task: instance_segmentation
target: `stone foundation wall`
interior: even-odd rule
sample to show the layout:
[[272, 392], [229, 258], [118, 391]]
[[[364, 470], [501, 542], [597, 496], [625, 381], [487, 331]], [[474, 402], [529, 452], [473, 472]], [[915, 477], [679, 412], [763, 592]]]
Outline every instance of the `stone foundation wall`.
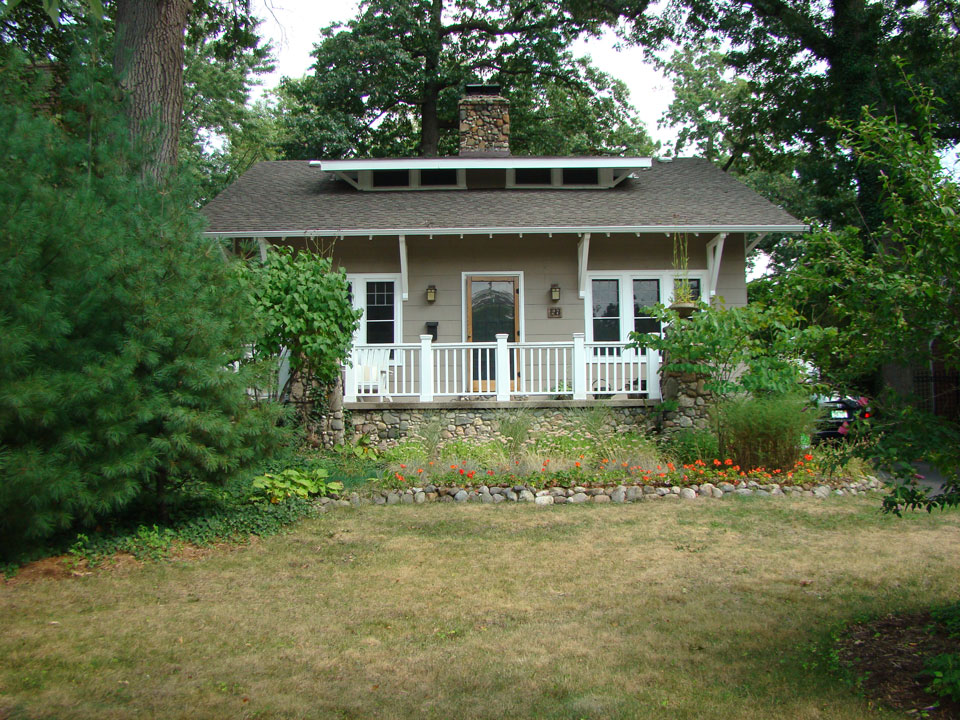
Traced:
[[[442, 440], [470, 439], [491, 439], [500, 437], [499, 420], [501, 413], [514, 410], [499, 408], [434, 408], [423, 406], [380, 406], [368, 409], [353, 407], [346, 411], [347, 440], [355, 442], [365, 436], [369, 443], [383, 447], [394, 445], [407, 438], [418, 438], [425, 425], [439, 421]], [[531, 418], [530, 434], [536, 437], [565, 435], [584, 431], [582, 413], [591, 409], [582, 407], [530, 407], [520, 409]], [[610, 416], [604, 428], [611, 433], [636, 432], [653, 432], [653, 420], [657, 406], [606, 406]]]

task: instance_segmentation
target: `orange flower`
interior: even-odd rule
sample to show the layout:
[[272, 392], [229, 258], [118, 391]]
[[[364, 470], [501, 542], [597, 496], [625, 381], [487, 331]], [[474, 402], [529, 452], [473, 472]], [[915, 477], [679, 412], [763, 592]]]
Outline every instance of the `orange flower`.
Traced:
[[805, 461], [811, 461], [813, 460], [813, 456], [810, 454], [806, 454], [803, 456]]
[[668, 470], [673, 471], [675, 470], [675, 465], [671, 462], [672, 463], [668, 463], [667, 466]]
[[455, 465], [450, 465], [450, 469], [457, 469], [457, 465], [453, 464]]
[[600, 461], [604, 464], [606, 464], [610, 461], [609, 460], [605, 458]]
[[429, 465], [431, 466], [434, 465], [434, 461], [429, 461], [428, 464]]
[[575, 464], [575, 466], [579, 468], [581, 465], [582, 464], [578, 461], [576, 461]]
[[543, 464], [544, 466], [548, 464], [550, 461], [549, 459], [545, 459]]
[[624, 462], [622, 464], [623, 467], [627, 467], [628, 465], [628, 463]]
[[404, 464], [400, 464], [400, 468], [403, 469], [407, 468], [406, 467], [406, 465]]
[[418, 474], [422, 474], [423, 472], [423, 468], [419, 468], [417, 471]]
[[729, 466], [733, 464], [733, 463], [732, 459], [729, 458], [724, 461], [725, 466], [726, 465]]
[[579, 459], [583, 460], [585, 456], [582, 453], [580, 456], [579, 454]]
[[714, 458], [713, 463], [715, 466], [719, 466], [722, 464], [720, 460], [719, 459], [715, 459]]

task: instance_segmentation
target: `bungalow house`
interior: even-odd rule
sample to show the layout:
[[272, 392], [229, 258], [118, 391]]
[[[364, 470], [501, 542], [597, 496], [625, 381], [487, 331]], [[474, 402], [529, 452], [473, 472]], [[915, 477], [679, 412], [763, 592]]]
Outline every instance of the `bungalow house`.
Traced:
[[470, 426], [481, 426], [490, 413], [470, 412], [519, 404], [536, 408], [582, 406], [604, 399], [610, 407], [641, 408], [661, 398], [656, 352], [625, 349], [630, 331], [657, 332], [661, 329], [641, 309], [658, 302], [670, 304], [679, 273], [672, 263], [675, 237], [687, 239], [689, 279], [695, 294], [731, 306], [746, 304], [745, 255], [763, 233], [804, 231], [806, 226], [709, 162], [694, 158], [656, 159], [637, 157], [520, 157], [509, 154], [510, 110], [495, 86], [469, 86], [460, 106], [460, 154], [450, 157], [259, 162], [204, 208], [210, 237], [256, 239], [264, 254], [271, 243], [305, 247], [318, 241], [332, 248], [333, 261], [346, 270], [356, 306], [364, 311], [351, 360], [344, 372], [344, 407], [354, 412], [356, 429], [398, 437], [433, 407]]

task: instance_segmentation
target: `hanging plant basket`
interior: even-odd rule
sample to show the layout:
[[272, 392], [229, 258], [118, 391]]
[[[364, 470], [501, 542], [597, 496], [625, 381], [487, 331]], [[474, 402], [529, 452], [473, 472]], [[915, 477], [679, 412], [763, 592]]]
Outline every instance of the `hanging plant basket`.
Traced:
[[681, 319], [689, 319], [696, 310], [698, 306], [696, 302], [690, 301], [688, 302], [674, 302], [670, 305], [670, 309], [677, 313]]

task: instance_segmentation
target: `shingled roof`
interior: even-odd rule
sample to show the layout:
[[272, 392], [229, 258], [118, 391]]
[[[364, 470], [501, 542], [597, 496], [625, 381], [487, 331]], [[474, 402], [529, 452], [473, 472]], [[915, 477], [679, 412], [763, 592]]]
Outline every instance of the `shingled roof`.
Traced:
[[651, 168], [611, 189], [585, 190], [559, 189], [440, 190], [383, 192], [362, 192], [301, 160], [259, 162], [202, 209], [209, 222], [208, 234], [257, 237], [402, 233], [564, 231], [671, 231], [676, 230], [732, 232], [803, 231], [806, 226], [734, 178], [702, 159], [683, 158], [668, 162], [654, 162]]

